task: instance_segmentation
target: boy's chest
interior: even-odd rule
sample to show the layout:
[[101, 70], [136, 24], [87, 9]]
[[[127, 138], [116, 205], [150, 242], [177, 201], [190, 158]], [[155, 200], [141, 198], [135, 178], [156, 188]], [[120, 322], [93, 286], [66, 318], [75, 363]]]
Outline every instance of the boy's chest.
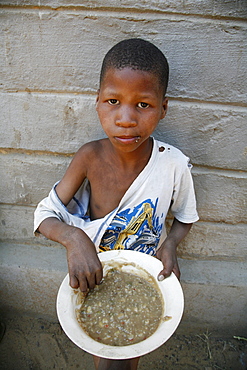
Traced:
[[115, 169], [110, 171], [102, 168], [99, 172], [89, 179], [91, 191], [90, 198], [90, 215], [91, 219], [97, 219], [103, 217], [115, 209], [119, 204], [124, 195], [131, 185], [139, 175], [140, 171], [122, 171]]

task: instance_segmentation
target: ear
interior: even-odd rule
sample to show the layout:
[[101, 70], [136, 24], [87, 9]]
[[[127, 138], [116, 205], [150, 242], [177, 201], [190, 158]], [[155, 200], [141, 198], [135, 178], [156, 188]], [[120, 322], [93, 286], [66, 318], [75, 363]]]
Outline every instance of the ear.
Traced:
[[167, 112], [168, 108], [168, 99], [166, 96], [163, 100], [162, 105], [161, 118], [159, 119], [163, 119], [165, 116]]
[[100, 89], [97, 90], [96, 101], [96, 109], [97, 111], [97, 106], [99, 98], [99, 95]]

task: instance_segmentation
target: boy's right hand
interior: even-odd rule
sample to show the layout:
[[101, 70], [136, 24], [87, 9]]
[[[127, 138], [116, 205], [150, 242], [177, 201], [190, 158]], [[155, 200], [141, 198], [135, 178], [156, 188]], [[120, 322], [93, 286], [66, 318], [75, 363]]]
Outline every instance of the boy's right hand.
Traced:
[[97, 285], [99, 285], [103, 277], [103, 272], [101, 263], [99, 259], [94, 245], [89, 237], [81, 230], [77, 228], [73, 228], [70, 233], [70, 237], [66, 243], [67, 253], [67, 257], [69, 273], [70, 281], [70, 286], [75, 289], [79, 287], [82, 292], [86, 292], [90, 289], [92, 289]]
[[61, 244], [66, 247], [67, 251], [68, 271], [69, 269], [70, 283], [71, 287], [75, 289], [79, 287], [82, 292], [86, 292], [88, 289], [92, 289], [101, 282], [103, 275], [102, 265], [97, 255], [95, 246], [85, 232], [78, 228], [62, 222], [56, 218], [51, 217], [44, 220], [40, 225], [38, 231], [48, 238]]

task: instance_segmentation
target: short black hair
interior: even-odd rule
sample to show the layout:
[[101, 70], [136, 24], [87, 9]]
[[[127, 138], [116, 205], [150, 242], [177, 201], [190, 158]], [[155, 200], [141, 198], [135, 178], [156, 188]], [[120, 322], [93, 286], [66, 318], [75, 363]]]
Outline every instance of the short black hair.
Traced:
[[152, 73], [157, 76], [165, 95], [166, 93], [169, 75], [169, 66], [166, 58], [162, 52], [155, 45], [148, 41], [138, 38], [134, 38], [132, 39], [122, 40], [110, 49], [105, 56], [102, 65], [100, 76], [100, 84], [101, 84], [106, 73], [110, 68], [118, 69], [129, 68], [136, 70], [146, 71]]

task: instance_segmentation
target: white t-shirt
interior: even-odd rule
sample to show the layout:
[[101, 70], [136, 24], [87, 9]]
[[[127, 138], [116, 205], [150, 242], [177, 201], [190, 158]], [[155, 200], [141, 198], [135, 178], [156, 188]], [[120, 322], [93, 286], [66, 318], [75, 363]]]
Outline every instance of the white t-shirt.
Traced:
[[87, 178], [77, 193], [67, 207], [62, 204], [55, 191], [55, 185], [47, 198], [40, 202], [35, 212], [34, 230], [36, 231], [42, 221], [49, 217], [55, 217], [68, 224], [81, 228], [92, 240], [95, 244], [97, 251], [101, 251], [113, 249], [130, 249], [154, 255], [166, 237], [165, 220], [169, 209], [175, 218], [182, 223], [195, 223], [198, 219], [196, 208], [196, 203], [189, 159], [179, 150], [172, 146], [153, 139], [153, 150], [149, 161], [143, 170], [134, 181], [124, 195], [117, 208], [101, 219], [91, 221], [87, 211], [90, 197], [90, 189]]

